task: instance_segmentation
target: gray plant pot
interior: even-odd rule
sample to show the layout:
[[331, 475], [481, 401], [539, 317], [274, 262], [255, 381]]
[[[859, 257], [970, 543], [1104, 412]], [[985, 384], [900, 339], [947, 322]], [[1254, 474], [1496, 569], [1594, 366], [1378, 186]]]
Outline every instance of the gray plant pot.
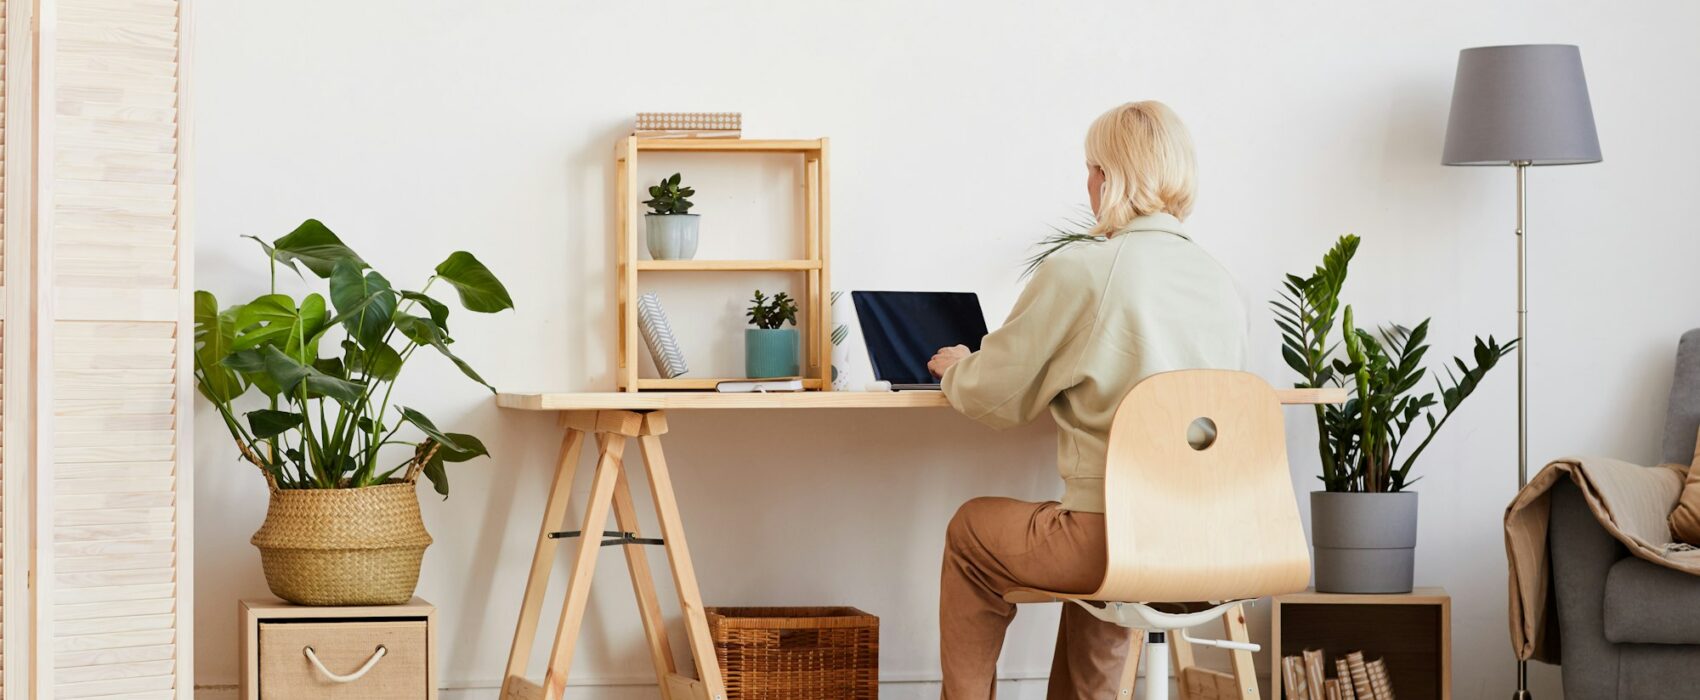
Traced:
[[693, 258], [698, 247], [700, 216], [695, 214], [646, 214], [646, 243], [652, 258], [658, 260], [689, 260]]
[[1319, 592], [1368, 594], [1373, 593], [1406, 593], [1412, 590], [1414, 555], [1417, 535], [1418, 499], [1416, 492], [1376, 493], [1317, 492], [1311, 492], [1311, 522], [1315, 587]]

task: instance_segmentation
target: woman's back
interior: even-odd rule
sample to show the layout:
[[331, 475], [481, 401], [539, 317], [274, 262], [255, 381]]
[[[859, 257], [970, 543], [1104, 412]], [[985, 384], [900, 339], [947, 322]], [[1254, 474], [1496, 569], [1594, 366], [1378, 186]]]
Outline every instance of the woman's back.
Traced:
[[1079, 244], [1053, 255], [1040, 266], [1004, 327], [986, 337], [979, 352], [957, 364], [944, 377], [944, 392], [964, 414], [1000, 428], [1025, 423], [1048, 408], [1059, 426], [1057, 467], [1065, 482], [1064, 509], [1102, 513], [1107, 435], [1117, 406], [1132, 386], [1153, 373], [1192, 368], [1242, 369], [1246, 344], [1246, 313], [1233, 279], [1211, 256], [1187, 238], [1178, 220], [1166, 213], [1139, 217], [1106, 242]]

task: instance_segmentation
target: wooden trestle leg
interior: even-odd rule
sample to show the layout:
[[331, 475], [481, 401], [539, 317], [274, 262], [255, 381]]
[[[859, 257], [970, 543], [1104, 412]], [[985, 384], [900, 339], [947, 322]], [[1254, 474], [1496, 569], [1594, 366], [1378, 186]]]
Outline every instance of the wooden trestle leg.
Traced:
[[[565, 691], [573, 655], [586, 610], [599, 551], [603, 545], [620, 544], [624, 552], [650, 654], [664, 700], [726, 700], [724, 685], [708, 631], [705, 612], [685, 540], [683, 526], [659, 437], [667, 431], [664, 412], [608, 411], [563, 412], [561, 422], [565, 434], [529, 574], [502, 687], [501, 700], [560, 700]], [[541, 614], [544, 594], [554, 562], [555, 548], [577, 539], [565, 598], [542, 684], [531, 683], [524, 677]], [[698, 675], [696, 680], [677, 673], [644, 545], [661, 543], [667, 554]], [[642, 538], [624, 466], [625, 448], [629, 437], [639, 439], [647, 478], [663, 538], [659, 541]], [[578, 531], [558, 532], [565, 519], [577, 462], [587, 435], [594, 434], [599, 454], [588, 503]], [[610, 511], [619, 530], [604, 532]]]

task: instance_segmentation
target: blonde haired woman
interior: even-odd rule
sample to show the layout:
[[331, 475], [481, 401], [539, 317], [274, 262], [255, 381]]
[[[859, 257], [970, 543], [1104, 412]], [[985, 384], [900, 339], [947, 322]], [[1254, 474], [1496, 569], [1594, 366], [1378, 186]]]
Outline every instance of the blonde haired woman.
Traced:
[[[1071, 592], [1091, 592], [1102, 581], [1106, 558], [1103, 481], [1107, 432], [1120, 401], [1137, 382], [1153, 373], [1186, 368], [1241, 368], [1246, 344], [1246, 314], [1234, 280], [1181, 227], [1191, 210], [1195, 192], [1194, 154], [1187, 129], [1165, 104], [1149, 101], [1123, 104], [1098, 117], [1086, 136], [1087, 189], [1097, 222], [1091, 232], [1107, 240], [1079, 243], [1055, 252], [1040, 264], [1002, 328], [984, 338], [980, 350], [971, 354], [962, 346], [941, 349], [929, 365], [955, 409], [996, 429], [1026, 423], [1048, 409], [1058, 426], [1058, 468], [1064, 483], [1061, 502], [1032, 503], [1003, 498], [977, 498], [963, 505], [947, 527], [940, 601], [941, 659], [945, 700], [978, 700], [993, 697], [997, 659], [1015, 608], [1001, 599], [1009, 589], [1024, 586]], [[1047, 693], [1049, 698], [1112, 698], [1127, 651], [1130, 632], [1065, 604]]]

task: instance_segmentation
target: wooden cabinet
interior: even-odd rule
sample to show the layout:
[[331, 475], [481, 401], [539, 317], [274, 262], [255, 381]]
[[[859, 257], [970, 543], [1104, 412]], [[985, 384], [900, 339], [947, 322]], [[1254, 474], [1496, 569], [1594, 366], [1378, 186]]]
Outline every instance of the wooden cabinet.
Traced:
[[1362, 651], [1368, 660], [1384, 658], [1398, 700], [1451, 700], [1450, 598], [1444, 589], [1418, 587], [1408, 594], [1362, 595], [1318, 593], [1314, 591], [1274, 597], [1272, 611], [1271, 696], [1279, 700], [1284, 696], [1279, 671], [1281, 657], [1301, 654], [1306, 649], [1324, 650], [1326, 676], [1335, 676], [1334, 660], [1352, 651]]
[[434, 607], [415, 597], [409, 604], [394, 606], [332, 607], [297, 606], [277, 601], [245, 600], [239, 604], [240, 635], [243, 666], [241, 689], [244, 700], [435, 700], [436, 692]]

